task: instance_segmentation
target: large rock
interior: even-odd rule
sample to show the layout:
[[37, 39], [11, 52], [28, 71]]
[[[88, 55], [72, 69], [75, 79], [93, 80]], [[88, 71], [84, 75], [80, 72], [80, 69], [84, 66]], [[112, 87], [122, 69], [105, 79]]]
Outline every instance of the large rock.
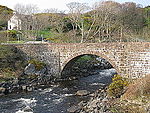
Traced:
[[35, 74], [35, 69], [36, 71], [34, 64], [27, 64], [29, 65], [25, 67], [24, 72], [25, 74], [30, 75]]
[[41, 75], [45, 74], [45, 73], [47, 69], [45, 67], [43, 68], [42, 69], [38, 71], [38, 70], [35, 71], [35, 75]]
[[34, 111], [28, 106], [26, 106], [23, 110], [25, 112], [29, 112], [27, 113], [31, 112], [30, 113]]
[[41, 75], [45, 74], [45, 73], [47, 70], [47, 68], [45, 67], [39, 70], [36, 70], [35, 65], [34, 64], [30, 64], [27, 66], [26, 67], [24, 70], [24, 73], [27, 75]]
[[98, 104], [99, 100], [95, 99], [91, 101], [90, 106], [92, 108], [96, 108], [97, 106], [97, 102]]
[[74, 106], [76, 105], [73, 106], [66, 110], [71, 113], [75, 113], [77, 111], [82, 107], [78, 106]]
[[0, 87], [0, 93], [4, 93], [6, 90], [6, 88]]
[[86, 90], [80, 90], [76, 92], [76, 95], [81, 96], [85, 96], [89, 94], [90, 93]]
[[7, 88], [0, 87], [0, 96], [1, 96], [5, 95], [6, 89]]

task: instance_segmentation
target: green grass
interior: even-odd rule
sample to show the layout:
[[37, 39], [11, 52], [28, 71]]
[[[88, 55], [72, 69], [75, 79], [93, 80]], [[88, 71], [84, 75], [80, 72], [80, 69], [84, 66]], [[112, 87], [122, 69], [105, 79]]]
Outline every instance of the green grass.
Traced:
[[[40, 36], [41, 35], [43, 35], [44, 38], [49, 38], [55, 35], [55, 33], [51, 31], [43, 30], [39, 31], [38, 31], [38, 35]], [[28, 30], [30, 31], [24, 31], [22, 32], [27, 32], [34, 35], [35, 37], [37, 35], [37, 33], [36, 35], [37, 31], [33, 30]]]
[[21, 44], [27, 42], [25, 41], [8, 41], [5, 43], [13, 43], [18, 44], [16, 43]]
[[12, 55], [13, 53], [10, 47], [8, 46], [0, 45], [0, 58], [6, 58], [8, 56]]
[[39, 34], [42, 34], [44, 38], [49, 38], [54, 36], [56, 34], [54, 32], [46, 31], [40, 31]]
[[81, 57], [76, 61], [79, 62], [83, 62], [93, 60], [93, 58], [91, 56], [85, 55]]

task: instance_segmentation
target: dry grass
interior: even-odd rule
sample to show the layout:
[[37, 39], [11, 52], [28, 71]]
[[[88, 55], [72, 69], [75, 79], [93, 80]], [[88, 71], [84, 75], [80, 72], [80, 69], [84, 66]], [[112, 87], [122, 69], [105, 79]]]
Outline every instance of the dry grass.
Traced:
[[144, 77], [136, 80], [128, 86], [127, 90], [126, 91], [121, 98], [112, 104], [111, 111], [115, 113], [150, 113], [150, 75], [148, 75]]
[[127, 89], [127, 90], [122, 97], [122, 99], [131, 100], [136, 99], [142, 96], [150, 96], [150, 75], [148, 75], [144, 77], [135, 81], [133, 82], [135, 83], [130, 84]]

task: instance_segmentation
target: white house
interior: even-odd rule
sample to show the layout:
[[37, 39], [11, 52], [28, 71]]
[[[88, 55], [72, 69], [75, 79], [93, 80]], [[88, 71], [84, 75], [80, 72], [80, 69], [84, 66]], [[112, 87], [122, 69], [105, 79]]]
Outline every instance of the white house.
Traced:
[[21, 30], [21, 21], [17, 15], [15, 11], [13, 14], [13, 15], [8, 22], [8, 30]]

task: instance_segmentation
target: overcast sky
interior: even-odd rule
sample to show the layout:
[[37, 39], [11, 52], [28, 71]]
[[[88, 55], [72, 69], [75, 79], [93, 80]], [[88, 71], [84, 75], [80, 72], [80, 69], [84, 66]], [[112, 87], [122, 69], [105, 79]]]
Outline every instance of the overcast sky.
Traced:
[[[60, 10], [67, 10], [66, 4], [71, 2], [75, 2], [88, 3], [90, 5], [91, 5], [95, 2], [99, 1], [101, 0], [0, 0], [0, 5], [3, 5], [8, 6], [8, 7], [13, 9], [16, 3], [17, 5], [17, 3], [24, 4], [35, 4], [41, 9], [56, 8]], [[121, 2], [121, 3], [129, 1], [131, 2], [135, 2], [139, 4], [143, 4], [141, 5], [146, 6], [150, 5], [150, 0], [115, 0], [113, 1]]]

